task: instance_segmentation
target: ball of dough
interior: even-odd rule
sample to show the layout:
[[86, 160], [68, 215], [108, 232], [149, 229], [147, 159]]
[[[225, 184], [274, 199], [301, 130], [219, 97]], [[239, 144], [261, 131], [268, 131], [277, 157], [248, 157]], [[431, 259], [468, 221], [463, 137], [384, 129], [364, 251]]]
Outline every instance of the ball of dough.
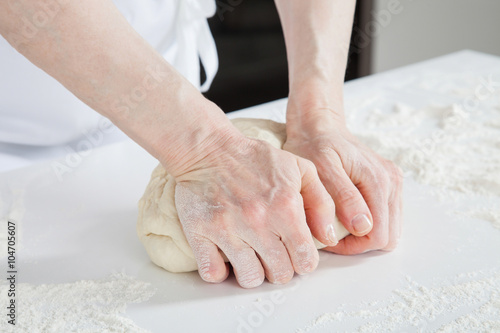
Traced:
[[[177, 214], [174, 200], [176, 182], [161, 165], [157, 165], [153, 172], [144, 194], [139, 203], [139, 212], [137, 226], [138, 235], [152, 261], [157, 265], [171, 272], [185, 272], [197, 270], [197, 264], [192, 251], [186, 239]], [[281, 149], [286, 139], [286, 133], [285, 124], [278, 123], [270, 120], [262, 119], [233, 119], [232, 124], [247, 137], [263, 140], [275, 147]], [[335, 232], [339, 240], [350, 234], [336, 218], [334, 225]], [[318, 249], [325, 247], [325, 245], [314, 239]]]

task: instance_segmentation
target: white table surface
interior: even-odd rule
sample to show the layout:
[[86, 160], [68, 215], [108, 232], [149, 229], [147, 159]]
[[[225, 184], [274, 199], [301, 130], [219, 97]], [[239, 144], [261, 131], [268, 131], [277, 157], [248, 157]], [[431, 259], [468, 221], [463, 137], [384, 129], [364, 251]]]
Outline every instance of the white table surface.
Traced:
[[[339, 305], [390, 298], [393, 290], [405, 285], [407, 275], [424, 285], [430, 284], [435, 277], [451, 277], [464, 272], [500, 267], [500, 231], [486, 222], [471, 221], [447, 214], [442, 204], [429, 195], [427, 188], [407, 178], [404, 191], [404, 232], [399, 247], [392, 253], [374, 252], [356, 256], [340, 256], [322, 252], [320, 264], [317, 271], [304, 277], [295, 277], [289, 285], [278, 286], [265, 282], [261, 287], [249, 290], [239, 288], [233, 276], [219, 285], [205, 284], [196, 273], [173, 274], [152, 265], [136, 234], [137, 203], [157, 162], [133, 142], [126, 141], [93, 150], [59, 180], [54, 170], [54, 161], [0, 174], [0, 215], [2, 222], [9, 218], [16, 220], [21, 234], [18, 263], [20, 281], [34, 284], [72, 282], [77, 280], [102, 278], [113, 271], [123, 271], [144, 281], [151, 282], [158, 291], [148, 302], [130, 305], [126, 314], [140, 326], [155, 332], [236, 332], [240, 322], [257, 311], [256, 300], [266, 303], [274, 291], [281, 291], [284, 298], [253, 332], [290, 332], [305, 327], [323, 313], [336, 310]], [[444, 86], [438, 82], [447, 82], [463, 72], [474, 74], [488, 73], [492, 66], [500, 69], [500, 58], [466, 51], [346, 83], [345, 89], [347, 109], [374, 106], [387, 107], [369, 98], [380, 93], [391, 94], [413, 106], [421, 106], [432, 100], [446, 99], [436, 91]], [[259, 117], [283, 121], [286, 101], [280, 100], [230, 114], [229, 117]], [[433, 91], [413, 88], [416, 83], [426, 79]], [[429, 324], [429, 329], [460, 314], [455, 313]], [[329, 331], [328, 325], [315, 331]]]

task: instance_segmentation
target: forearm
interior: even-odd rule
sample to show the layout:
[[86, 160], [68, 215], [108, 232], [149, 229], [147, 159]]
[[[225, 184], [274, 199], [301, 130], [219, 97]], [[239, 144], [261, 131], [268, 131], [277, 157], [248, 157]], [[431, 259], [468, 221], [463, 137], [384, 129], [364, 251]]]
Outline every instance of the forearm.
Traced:
[[[294, 0], [276, 0], [277, 7], [281, 18], [286, 43], [289, 68], [290, 89], [291, 103], [301, 104], [294, 107], [289, 107], [289, 116], [302, 117], [304, 110], [315, 109], [331, 109], [337, 113], [343, 113], [343, 84], [347, 60], [355, 4], [355, 0], [316, 0], [312, 1]], [[296, 110], [297, 114], [292, 114]]]
[[391, 250], [396, 246], [401, 230], [401, 198], [402, 184], [399, 170], [389, 162], [381, 158], [359, 143], [347, 128], [344, 117], [342, 92], [355, 0], [276, 0], [284, 28], [290, 71], [290, 94], [287, 109], [287, 139], [284, 145], [284, 149], [313, 162], [323, 184], [335, 203], [335, 214], [351, 235], [341, 240], [339, 244], [326, 250], [342, 254], [356, 254], [375, 249]]
[[[181, 172], [188, 159], [195, 159], [207, 153], [207, 149], [198, 151], [193, 150], [211, 140], [217, 140], [234, 130], [222, 112], [214, 105], [208, 101], [143, 39], [138, 35], [109, 0], [63, 1], [40, 1], [18, 0], [14, 6], [12, 1], [3, 1], [0, 5], [0, 32], [15, 48], [32, 62], [52, 76], [92, 108], [110, 119], [119, 127], [161, 161], [172, 174]], [[36, 19], [40, 13], [48, 13], [41, 7], [42, 3], [52, 3], [52, 16], [42, 24]], [[26, 34], [26, 22], [31, 22], [31, 34]]]

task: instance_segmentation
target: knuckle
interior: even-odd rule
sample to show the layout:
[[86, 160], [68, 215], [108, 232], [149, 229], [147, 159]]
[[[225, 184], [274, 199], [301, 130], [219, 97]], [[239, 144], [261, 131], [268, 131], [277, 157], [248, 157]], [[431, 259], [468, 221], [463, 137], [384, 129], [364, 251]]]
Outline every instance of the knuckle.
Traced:
[[249, 267], [245, 267], [243, 268], [236, 268], [238, 281], [242, 287], [247, 288], [252, 288], [258, 286], [263, 282], [264, 278], [258, 269], [254, 267], [250, 268]]
[[389, 236], [387, 235], [378, 235], [374, 240], [372, 246], [374, 250], [385, 249], [389, 244]]
[[391, 186], [391, 176], [383, 162], [382, 164], [378, 163], [379, 164], [373, 164], [365, 168], [365, 174], [369, 177], [367, 178], [372, 185], [374, 190], [383, 193], [387, 193]]
[[[303, 173], [311, 175], [311, 174], [316, 175], [318, 171], [316, 166], [314, 162], [311, 160], [307, 158], [299, 157], [298, 163], [303, 172]], [[312, 159], [313, 159], [313, 157], [309, 157]]]
[[354, 204], [358, 201], [359, 193], [358, 195], [358, 190], [352, 186], [343, 186], [339, 188], [338, 188], [336, 193], [337, 203], [336, 201], [337, 207], [341, 207], [350, 206]]
[[206, 281], [211, 281], [212, 279], [213, 274], [212, 273], [213, 269], [211, 264], [208, 258], [204, 256], [202, 256], [196, 259], [198, 259], [198, 270], [202, 278]]
[[190, 232], [185, 232], [185, 235], [190, 246], [193, 250], [193, 251], [198, 257], [202, 257], [203, 256], [205, 252], [204, 250], [206, 246], [206, 242], [208, 238], [198, 233], [192, 232], [194, 231], [188, 231]]
[[295, 249], [296, 253], [296, 258], [297, 262], [295, 264], [295, 269], [298, 274], [303, 274], [311, 272], [317, 267], [319, 260], [319, 256], [317, 250], [312, 248], [309, 244], [302, 244]]
[[267, 252], [268, 255], [265, 262], [268, 271], [267, 277], [270, 282], [277, 284], [284, 284], [288, 282], [293, 278], [294, 272], [287, 251], [282, 247], [275, 247], [271, 249]]
[[289, 282], [292, 278], [294, 274], [294, 273], [293, 269], [278, 269], [280, 270], [275, 270], [271, 272], [270, 271], [270, 276], [268, 277], [269, 281], [275, 284], [284, 284]]
[[345, 147], [342, 143], [338, 142], [335, 144], [329, 139], [325, 137], [322, 137], [317, 139], [316, 144], [316, 149], [315, 151], [317, 155], [324, 156], [330, 156], [328, 157], [337, 156], [338, 158], [338, 150], [343, 150], [341, 149]]
[[239, 268], [240, 266], [240, 269], [248, 270], [252, 270], [256, 267], [255, 262], [256, 264], [255, 257], [255, 253], [253, 249], [249, 247], [237, 248], [235, 247], [233, 255], [234, 258], [236, 263], [240, 263]]
[[382, 167], [377, 167], [374, 172], [374, 176], [376, 180], [376, 182], [380, 184], [382, 188], [388, 188], [390, 183], [391, 183], [391, 175], [387, 170], [386, 168]]
[[238, 280], [240, 284], [243, 288], [254, 288], [262, 284], [263, 282], [263, 278], [262, 278], [256, 274], [252, 274], [248, 275], [244, 275], [238, 279]]
[[396, 249], [398, 245], [398, 240], [392, 240], [383, 248], [381, 248], [385, 251], [391, 252], [392, 251]]
[[294, 192], [292, 195], [292, 193], [285, 195], [281, 196], [278, 207], [285, 207], [294, 211], [299, 207], [301, 207], [302, 203], [300, 198], [301, 198], [299, 194]]
[[223, 219], [219, 219], [214, 223], [200, 223], [188, 226], [190, 228], [184, 228], [184, 232], [187, 238], [193, 240], [191, 241], [199, 243], [204, 241], [209, 240], [220, 242], [227, 238], [230, 233], [231, 227], [228, 222]]
[[[208, 259], [204, 258], [200, 258], [198, 264], [198, 270], [202, 279], [208, 282], [216, 282], [220, 281], [221, 278], [224, 273], [220, 268], [215, 265], [212, 264]], [[224, 268], [225, 270], [225, 265]]]
[[[251, 256], [255, 254], [253, 250], [245, 244], [236, 236], [232, 235], [228, 235], [228, 237], [221, 238], [217, 244], [224, 252], [231, 261], [232, 262], [241, 262], [245, 259], [251, 259]], [[248, 260], [249, 264], [253, 262], [252, 260]]]
[[400, 239], [400, 235], [399, 234], [397, 235], [392, 235], [388, 241], [384, 249], [382, 250], [389, 251], [393, 251], [399, 244]]
[[386, 176], [384, 168], [377, 162], [379, 161], [367, 160], [358, 165], [361, 174], [362, 174], [368, 179], [372, 180], [376, 182], [380, 182], [383, 181], [384, 177]]
[[391, 162], [389, 162], [388, 170], [389, 176], [390, 179], [392, 183], [399, 187], [399, 185], [403, 183], [403, 173], [401, 169], [393, 163]]
[[263, 219], [267, 214], [268, 209], [267, 205], [258, 200], [249, 200], [242, 205], [244, 213], [244, 215], [254, 222], [262, 221]]
[[308, 159], [304, 159], [304, 163], [307, 169], [315, 173], [317, 172], [317, 169], [315, 165], [312, 161]]

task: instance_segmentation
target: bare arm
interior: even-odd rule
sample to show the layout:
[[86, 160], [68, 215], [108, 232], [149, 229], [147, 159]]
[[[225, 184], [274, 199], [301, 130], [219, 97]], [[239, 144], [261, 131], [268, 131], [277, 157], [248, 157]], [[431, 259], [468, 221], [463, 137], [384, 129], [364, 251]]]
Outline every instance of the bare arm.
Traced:
[[[276, 0], [276, 2], [282, 23], [286, 42], [289, 67], [290, 89], [290, 96], [294, 97], [292, 101], [298, 103], [307, 102], [309, 108], [333, 108], [339, 117], [343, 117], [343, 85], [354, 13], [355, 0], [326, 0], [304, 1]], [[298, 105], [288, 111], [297, 111], [287, 116], [303, 118], [305, 110]]]
[[337, 215], [346, 228], [352, 235], [340, 241], [338, 246], [327, 248], [331, 251], [346, 254], [352, 254], [379, 249], [391, 250], [395, 247], [401, 234], [402, 179], [400, 170], [389, 161], [385, 160], [358, 142], [346, 127], [343, 102], [343, 83], [346, 66], [355, 5], [355, 0], [316, 0], [312, 1], [292, 0], [276, 0], [283, 27], [287, 48], [290, 82], [290, 92], [287, 110], [287, 141], [284, 148], [314, 162], [323, 183], [335, 202]]
[[133, 30], [109, 0], [64, 1], [60, 0], [50, 2], [57, 7], [49, 20], [26, 33], [25, 21], [32, 22], [43, 12], [42, 5], [47, 1], [20, 0], [0, 2], [0, 33], [27, 58], [63, 84], [79, 98], [100, 113], [108, 117], [120, 128], [157, 158], [175, 178], [177, 182], [175, 202], [185, 234], [197, 260], [200, 276], [208, 282], [222, 282], [229, 272], [219, 251], [223, 251], [233, 266], [236, 277], [241, 286], [248, 288], [260, 285], [266, 276], [273, 283], [284, 283], [290, 280], [294, 273], [308, 273], [316, 268], [318, 257], [307, 223], [313, 227], [313, 234], [325, 244], [333, 245], [337, 242], [328, 232], [333, 221], [333, 202], [320, 181], [313, 164], [288, 152], [276, 149], [263, 142], [245, 138], [233, 127], [220, 109], [206, 99]]
[[[20, 0], [16, 1], [1, 1], [0, 6], [0, 32], [20, 53], [60, 82], [90, 107], [109, 118], [126, 133], [161, 161], [172, 174], [181, 174], [188, 155], [191, 160], [197, 156], [201, 158], [207, 153], [206, 148], [211, 141], [236, 133], [221, 110], [207, 100], [151, 47], [128, 23], [110, 0], [64, 1], [38, 1]], [[50, 17], [44, 3], [51, 3]]]

